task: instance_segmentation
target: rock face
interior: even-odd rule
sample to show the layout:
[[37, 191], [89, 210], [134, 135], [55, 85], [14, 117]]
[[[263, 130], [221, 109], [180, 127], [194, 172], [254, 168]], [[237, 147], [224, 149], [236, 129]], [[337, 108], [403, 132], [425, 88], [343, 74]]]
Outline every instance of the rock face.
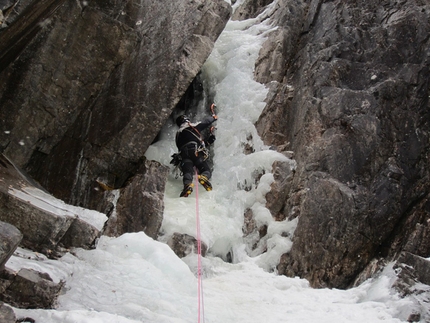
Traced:
[[412, 295], [415, 303], [407, 322], [428, 322], [430, 319], [430, 310], [428, 306], [430, 299], [430, 262], [425, 259], [407, 252], [401, 252], [399, 259], [392, 267], [398, 272], [398, 277], [394, 285], [397, 291], [403, 296], [408, 296]]
[[110, 236], [121, 236], [123, 233], [144, 231], [149, 236], [156, 240], [163, 220], [164, 204], [164, 193], [166, 180], [170, 169], [154, 161], [146, 161], [142, 170], [137, 175], [132, 178], [130, 182], [125, 188], [120, 190], [114, 213], [110, 215], [107, 225], [104, 230], [103, 234]]
[[280, 27], [271, 36], [261, 50], [255, 73], [257, 79], [265, 83], [271, 82], [267, 106], [257, 124], [258, 131], [267, 144], [294, 151], [297, 168], [286, 192], [283, 206], [276, 205], [273, 216], [279, 219], [299, 217], [298, 226], [295, 232], [292, 250], [282, 257], [278, 270], [282, 274], [307, 278], [314, 287], [349, 287], [354, 279], [372, 259], [379, 257], [391, 258], [403, 250], [429, 258], [430, 183], [429, 178], [429, 60], [430, 4], [420, 1], [384, 1], [380, 3], [365, 1], [295, 1], [283, 0], [273, 15], [273, 22]]
[[210, 53], [214, 42], [223, 28], [230, 14], [231, 8], [224, 0], [174, 1], [62, 1], [46, 0], [28, 4], [22, 11], [32, 15], [17, 15], [8, 27], [0, 30], [0, 45], [10, 44], [6, 55], [0, 57], [0, 121], [0, 150], [33, 177], [47, 190], [68, 203], [88, 207], [98, 204], [101, 197], [95, 189], [99, 178], [110, 178], [112, 187], [121, 188], [143, 163], [142, 157]]

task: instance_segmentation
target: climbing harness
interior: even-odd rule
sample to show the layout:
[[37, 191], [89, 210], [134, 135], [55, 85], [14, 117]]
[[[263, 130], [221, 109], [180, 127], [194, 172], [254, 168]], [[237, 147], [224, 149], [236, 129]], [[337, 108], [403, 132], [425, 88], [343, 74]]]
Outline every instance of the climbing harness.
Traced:
[[205, 160], [209, 158], [209, 151], [205, 146], [201, 146], [197, 148], [195, 152], [195, 154], [197, 157], [200, 151], [203, 155], [203, 159]]
[[200, 143], [200, 147], [199, 145], [198, 148], [196, 143], [195, 155], [198, 156], [199, 152], [202, 152], [205, 161], [209, 156], [209, 152], [205, 145], [205, 143], [203, 137], [199, 131], [189, 122], [188, 124], [191, 129], [193, 129], [193, 131], [192, 131], [189, 129], [184, 129], [184, 131], [188, 131], [198, 139]]

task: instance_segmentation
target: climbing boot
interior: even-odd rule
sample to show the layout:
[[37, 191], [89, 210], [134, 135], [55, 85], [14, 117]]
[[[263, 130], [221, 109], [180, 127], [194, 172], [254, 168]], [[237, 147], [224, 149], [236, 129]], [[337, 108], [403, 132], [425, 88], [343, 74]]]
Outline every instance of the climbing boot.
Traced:
[[210, 191], [212, 190], [212, 186], [207, 177], [203, 175], [198, 175], [198, 180], [201, 185], [207, 190], [205, 191]]
[[193, 192], [193, 188], [194, 184], [192, 183], [190, 184], [185, 185], [183, 190], [180, 195], [180, 197], [187, 197]]

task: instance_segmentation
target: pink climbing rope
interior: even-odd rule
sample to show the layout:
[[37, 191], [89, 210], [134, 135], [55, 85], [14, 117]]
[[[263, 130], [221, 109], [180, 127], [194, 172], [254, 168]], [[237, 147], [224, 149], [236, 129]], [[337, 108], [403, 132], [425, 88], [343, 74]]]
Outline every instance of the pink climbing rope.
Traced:
[[198, 178], [198, 173], [196, 168], [195, 170], [195, 188], [196, 188], [195, 192], [196, 196], [196, 219], [197, 241], [197, 260], [198, 264], [197, 268], [198, 284], [198, 323], [204, 322], [204, 305], [203, 292], [202, 273], [201, 250], [201, 244], [200, 223], [199, 208], [199, 204], [198, 185], [199, 187]]

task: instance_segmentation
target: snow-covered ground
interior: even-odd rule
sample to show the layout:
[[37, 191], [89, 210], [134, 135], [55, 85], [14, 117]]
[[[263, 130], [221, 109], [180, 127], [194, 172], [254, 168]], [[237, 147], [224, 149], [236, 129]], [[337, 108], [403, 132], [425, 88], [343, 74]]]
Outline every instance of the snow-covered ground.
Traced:
[[[289, 250], [292, 242], [280, 233], [293, 233], [298, 221], [274, 222], [264, 204], [264, 196], [273, 180], [271, 165], [276, 160], [282, 160], [294, 167], [294, 162], [264, 146], [253, 125], [262, 111], [267, 91], [264, 86], [253, 81], [253, 68], [261, 45], [272, 27], [260, 18], [244, 21], [230, 21], [218, 41], [203, 70], [207, 88], [212, 89], [218, 109], [217, 140], [214, 145], [213, 191], [207, 192], [200, 186], [189, 198], [178, 198], [182, 187], [181, 178], [170, 175], [165, 194], [165, 212], [160, 241], [154, 241], [142, 232], [125, 234], [117, 238], [101, 237], [95, 250], [76, 250], [58, 260], [50, 260], [42, 255], [19, 249], [6, 265], [11, 269], [30, 268], [49, 273], [53, 281], [65, 281], [66, 292], [59, 297], [56, 310], [32, 310], [14, 309], [17, 317], [31, 317], [38, 323], [127, 323], [135, 322], [176, 323], [198, 322], [198, 286], [197, 271], [198, 259], [195, 253], [180, 260], [165, 243], [174, 232], [186, 233], [196, 237], [196, 215], [199, 215], [202, 241], [211, 248], [209, 254], [202, 259], [203, 277], [202, 283], [203, 293], [201, 322], [214, 323], [279, 323], [283, 322], [302, 323], [343, 323], [406, 322], [411, 300], [399, 298], [390, 287], [395, 278], [395, 272], [389, 267], [378, 277], [350, 290], [311, 289], [306, 280], [276, 275], [275, 268], [281, 254]], [[258, 223], [268, 225], [267, 253], [251, 256], [242, 232], [244, 210], [252, 209]], [[147, 151], [147, 157], [169, 165], [170, 157], [177, 150], [174, 146], [175, 125], [166, 125], [162, 138]], [[244, 145], [251, 140], [255, 153], [248, 155], [243, 154]], [[255, 172], [264, 173], [258, 186], [252, 185]], [[205, 114], [211, 102], [203, 102], [199, 118]], [[223, 260], [228, 253], [232, 257], [232, 264]]]

